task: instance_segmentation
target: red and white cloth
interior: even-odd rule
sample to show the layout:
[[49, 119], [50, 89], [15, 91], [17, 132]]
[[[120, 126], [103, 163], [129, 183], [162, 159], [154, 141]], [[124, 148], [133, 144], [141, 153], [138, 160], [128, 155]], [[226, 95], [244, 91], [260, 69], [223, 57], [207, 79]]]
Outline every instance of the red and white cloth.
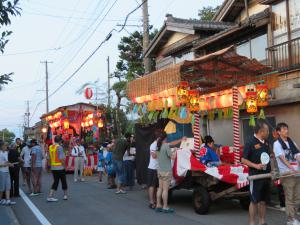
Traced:
[[[87, 155], [87, 163], [85, 164], [85, 168], [90, 168], [95, 169], [97, 168], [98, 160], [98, 155], [96, 154], [92, 155]], [[69, 171], [74, 171], [75, 161], [75, 157], [71, 156], [67, 156], [66, 159], [66, 170]]]
[[[232, 184], [237, 185], [238, 189], [248, 185], [248, 167], [244, 165], [240, 164], [233, 165], [223, 165], [216, 167], [208, 167], [202, 164], [192, 153], [190, 149], [179, 149], [176, 153], [176, 158], [173, 165], [173, 174], [177, 185], [181, 182], [186, 175], [188, 171], [201, 171], [222, 181], [228, 183]], [[234, 161], [234, 151], [233, 147], [222, 147], [221, 151], [223, 155], [223, 161], [226, 157], [226, 162]]]

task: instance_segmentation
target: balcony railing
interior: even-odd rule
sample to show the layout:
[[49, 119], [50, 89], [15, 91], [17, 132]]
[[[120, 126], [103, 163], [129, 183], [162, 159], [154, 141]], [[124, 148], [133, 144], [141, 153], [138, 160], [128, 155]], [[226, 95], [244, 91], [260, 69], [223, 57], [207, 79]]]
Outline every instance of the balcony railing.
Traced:
[[266, 49], [267, 61], [268, 65], [272, 66], [275, 70], [282, 71], [286, 71], [300, 68], [300, 38], [296, 38], [296, 39], [279, 44], [273, 46]]

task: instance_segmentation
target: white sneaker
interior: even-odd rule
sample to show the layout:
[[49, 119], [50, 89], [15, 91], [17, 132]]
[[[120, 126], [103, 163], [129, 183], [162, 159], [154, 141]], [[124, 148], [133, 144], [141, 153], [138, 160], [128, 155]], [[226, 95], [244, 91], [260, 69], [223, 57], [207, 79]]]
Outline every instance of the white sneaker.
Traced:
[[83, 178], [81, 178], [81, 182], [84, 182], [86, 180]]
[[295, 224], [296, 225], [300, 225], [300, 221], [296, 219], [293, 221]]
[[79, 180], [75, 179], [74, 178], [74, 182], [77, 182]]
[[63, 200], [68, 200], [68, 196], [66, 195], [64, 195], [63, 198]]
[[122, 193], [121, 190], [118, 190], [114, 193], [117, 194], [121, 194]]
[[3, 199], [0, 201], [0, 205], [6, 205], [6, 201], [7, 200]]
[[34, 196], [38, 196], [40, 194], [36, 193], [32, 193], [28, 196], [32, 196], [30, 197]]
[[15, 202], [10, 200], [6, 200], [5, 206], [6, 205], [15, 205], [17, 203]]
[[126, 194], [127, 192], [126, 191], [121, 189], [120, 192], [122, 194]]
[[298, 220], [294, 220], [293, 221], [289, 221], [288, 220], [287, 225], [299, 225], [300, 224]]
[[49, 202], [57, 202], [59, 200], [57, 199], [52, 197], [48, 197], [47, 200]]

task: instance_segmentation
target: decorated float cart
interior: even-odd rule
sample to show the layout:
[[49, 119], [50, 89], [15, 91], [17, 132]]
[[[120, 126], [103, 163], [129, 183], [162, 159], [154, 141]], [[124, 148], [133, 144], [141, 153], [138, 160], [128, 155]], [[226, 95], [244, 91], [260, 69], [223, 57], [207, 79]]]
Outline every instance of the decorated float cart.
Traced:
[[[275, 88], [277, 84], [277, 76], [267, 67], [254, 60], [236, 54], [235, 48], [232, 46], [206, 56], [171, 66], [155, 72], [133, 81], [128, 84], [127, 94], [134, 104], [133, 111], [145, 116], [153, 123], [157, 122], [160, 118], [170, 120], [164, 130], [170, 135], [176, 134], [178, 127], [178, 123], [191, 123], [193, 128], [193, 138], [188, 140], [176, 149], [176, 158], [173, 165], [173, 173], [174, 179], [171, 191], [178, 189], [186, 189], [193, 190], [193, 204], [195, 211], [199, 214], [207, 214], [212, 202], [220, 198], [239, 199], [243, 208], [248, 208], [249, 203], [248, 192], [248, 168], [240, 162], [243, 148], [240, 143], [239, 111], [243, 110], [250, 113], [250, 124], [255, 123], [254, 117], [259, 108], [268, 104], [268, 90]], [[201, 148], [201, 128], [200, 124], [203, 120], [232, 119], [233, 130], [224, 130], [224, 135], [233, 136], [233, 146], [220, 146], [220, 157], [222, 164], [218, 166], [208, 166], [201, 163], [199, 159], [205, 153], [205, 149]], [[263, 108], [261, 108], [259, 117], [264, 118]], [[178, 138], [188, 135], [181, 133]]]
[[83, 103], [79, 103], [73, 105], [63, 106], [56, 109], [47, 114], [43, 115], [41, 119], [44, 125], [45, 131], [47, 134], [45, 138], [45, 142], [48, 146], [53, 142], [53, 138], [57, 135], [62, 135], [64, 142], [64, 148], [66, 155], [66, 171], [74, 171], [74, 157], [71, 156], [71, 151], [74, 145], [76, 139], [80, 139], [85, 147], [87, 156], [87, 161], [85, 167], [85, 172], [90, 172], [95, 169], [96, 169], [98, 161], [98, 156], [95, 151], [96, 150], [93, 144], [98, 142], [100, 135], [104, 130], [104, 123], [105, 119], [102, 111], [95, 106], [90, 104]]

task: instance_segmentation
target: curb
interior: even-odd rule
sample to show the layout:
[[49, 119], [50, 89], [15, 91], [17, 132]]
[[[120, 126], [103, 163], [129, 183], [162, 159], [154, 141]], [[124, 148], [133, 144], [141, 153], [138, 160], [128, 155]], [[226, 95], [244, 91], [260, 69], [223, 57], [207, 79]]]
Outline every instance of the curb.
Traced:
[[19, 221], [16, 216], [12, 208], [10, 207], [5, 208], [7, 209], [7, 213], [10, 219], [10, 225], [20, 225]]

